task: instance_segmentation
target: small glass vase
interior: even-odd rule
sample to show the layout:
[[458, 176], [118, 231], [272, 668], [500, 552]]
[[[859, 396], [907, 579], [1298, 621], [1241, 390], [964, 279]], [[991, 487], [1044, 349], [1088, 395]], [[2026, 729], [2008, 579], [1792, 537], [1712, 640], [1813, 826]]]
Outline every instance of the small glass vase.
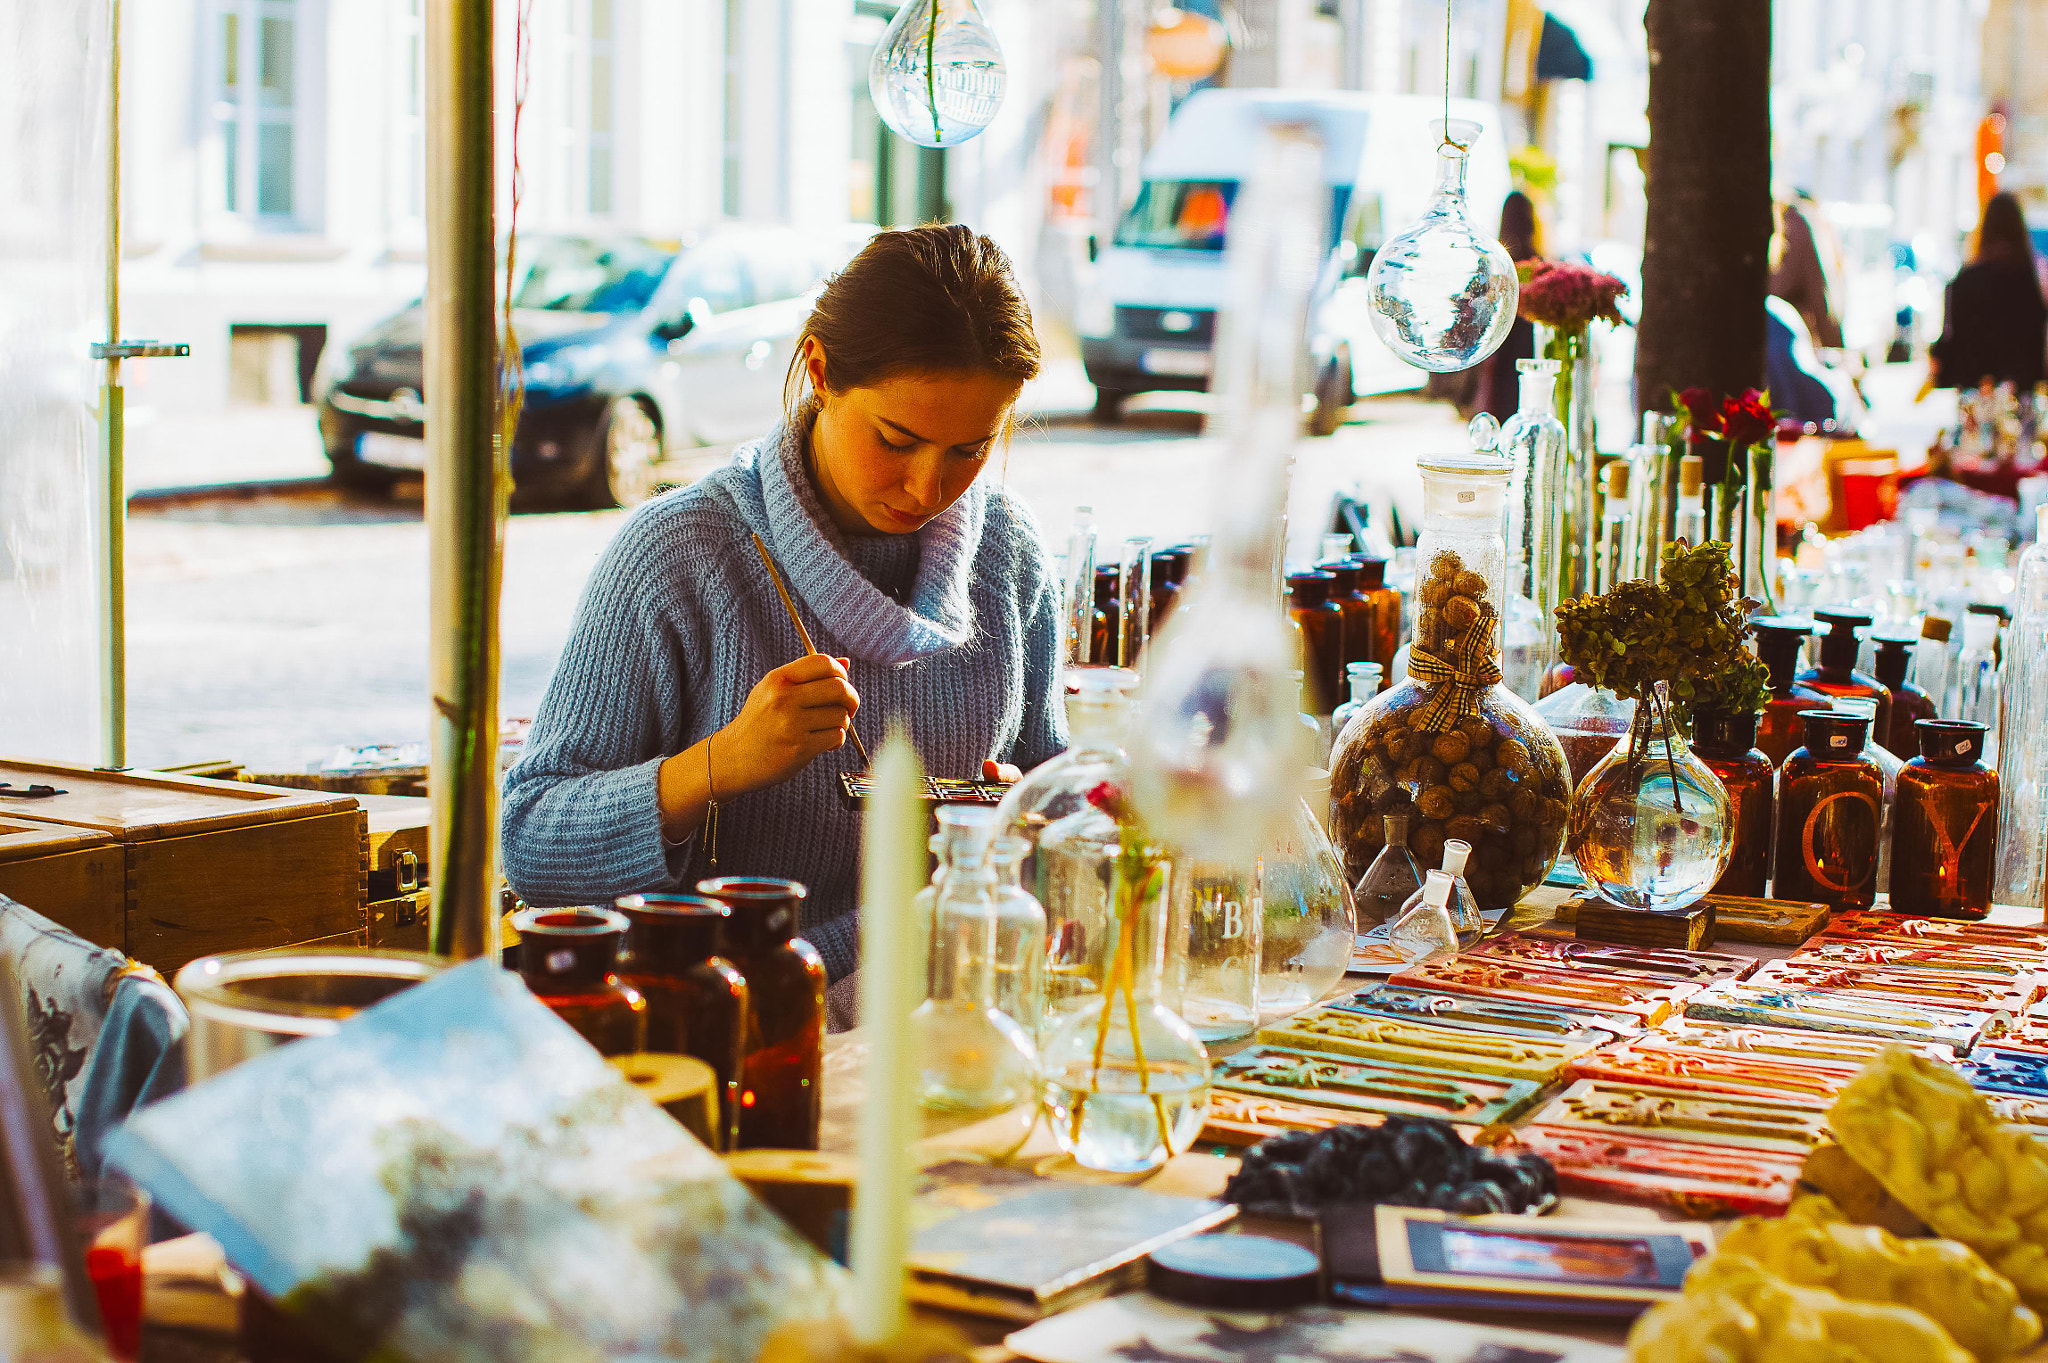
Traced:
[[1383, 827], [1384, 842], [1355, 888], [1353, 897], [1360, 931], [1394, 920], [1407, 903], [1423, 887], [1423, 874], [1408, 847], [1408, 815], [1398, 813], [1385, 816]]
[[1554, 386], [1561, 366], [1554, 360], [1519, 360], [1520, 406], [1500, 430], [1496, 450], [1513, 464], [1508, 502], [1510, 575], [1508, 632], [1512, 636], [1516, 609], [1526, 603], [1535, 617], [1537, 645], [1526, 651], [1520, 666], [1504, 663], [1510, 689], [1532, 704], [1539, 699], [1543, 679], [1558, 657], [1553, 611], [1572, 592], [1574, 555], [1567, 535], [1571, 485], [1565, 428], [1555, 414]]
[[[1538, 701], [1533, 707], [1556, 737], [1565, 756], [1570, 784], [1575, 792], [1585, 778], [1613, 750], [1629, 730], [1638, 708], [1635, 699], [1621, 699], [1611, 690], [1574, 681]], [[1568, 841], [1556, 862], [1556, 878], [1569, 882], [1580, 873]]]
[[1719, 779], [1690, 749], [1671, 718], [1667, 684], [1658, 681], [1646, 702], [1639, 705], [1627, 739], [1590, 772], [1576, 794], [1567, 826], [1567, 842], [1589, 886], [1611, 903], [1631, 909], [1672, 910], [1684, 908], [1707, 894], [1726, 868], [1733, 842], [1731, 802]]
[[1539, 325], [1536, 329], [1536, 348], [1541, 358], [1559, 363], [1555, 387], [1555, 410], [1565, 432], [1565, 461], [1568, 469], [1566, 518], [1573, 559], [1574, 594], [1594, 591], [1604, 496], [1599, 480], [1595, 433], [1595, 364], [1588, 326], [1560, 329]]

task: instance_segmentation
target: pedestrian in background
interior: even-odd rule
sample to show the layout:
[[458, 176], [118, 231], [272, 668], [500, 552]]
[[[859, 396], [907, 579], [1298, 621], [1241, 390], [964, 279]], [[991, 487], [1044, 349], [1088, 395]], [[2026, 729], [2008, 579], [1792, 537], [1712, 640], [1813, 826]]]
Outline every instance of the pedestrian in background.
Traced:
[[[1518, 315], [1501, 347], [1481, 365], [1473, 408], [1487, 412], [1504, 423], [1519, 406], [1519, 377], [1516, 361], [1534, 358], [1534, 325]], [[1498, 239], [1516, 264], [1541, 258], [1541, 231], [1533, 200], [1518, 189], [1507, 194], [1502, 207]]]
[[1931, 385], [1963, 390], [2010, 381], [2020, 392], [2029, 392], [2044, 376], [2044, 343], [2048, 343], [2048, 313], [2023, 212], [2015, 196], [2001, 191], [1987, 202], [1978, 231], [1975, 253], [1947, 288], [1943, 332], [1930, 348]]
[[1829, 271], [1822, 255], [1817, 222], [1818, 205], [1804, 193], [1775, 205], [1778, 225], [1771, 244], [1771, 269], [1767, 293], [1788, 301], [1801, 315], [1813, 345], [1820, 349], [1841, 349], [1844, 336], [1830, 297]]

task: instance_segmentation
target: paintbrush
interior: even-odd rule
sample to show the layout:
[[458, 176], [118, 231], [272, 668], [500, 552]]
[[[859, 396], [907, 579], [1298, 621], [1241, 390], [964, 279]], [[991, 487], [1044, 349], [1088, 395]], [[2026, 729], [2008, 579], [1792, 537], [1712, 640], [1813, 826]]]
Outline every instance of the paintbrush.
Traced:
[[[753, 533], [752, 538], [761, 560], [803, 644], [807, 656], [816, 656], [819, 652], [800, 617], [793, 600], [764, 542], [758, 533]], [[864, 768], [871, 769], [872, 763], [862, 742], [849, 719], [847, 733], [859, 755]]]

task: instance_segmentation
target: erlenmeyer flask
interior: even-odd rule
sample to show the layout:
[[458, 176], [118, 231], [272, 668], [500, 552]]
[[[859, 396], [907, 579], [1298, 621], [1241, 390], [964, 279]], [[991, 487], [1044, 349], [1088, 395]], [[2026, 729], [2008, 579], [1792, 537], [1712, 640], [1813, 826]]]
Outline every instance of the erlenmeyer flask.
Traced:
[[1437, 184], [1430, 205], [1415, 225], [1386, 243], [1376, 254], [1366, 279], [1374, 329], [1395, 355], [1420, 368], [1436, 372], [1464, 371], [1492, 354], [1504, 341], [1516, 315], [1519, 287], [1515, 265], [1502, 246], [1474, 229], [1468, 216], [1465, 193], [1466, 154], [1481, 132], [1478, 123], [1456, 120], [1439, 125], [1442, 131]]
[[1286, 829], [1296, 812], [1312, 746], [1298, 719], [1298, 689], [1288, 677], [1299, 664], [1287, 620], [1274, 606], [1288, 486], [1300, 428], [1306, 307], [1322, 256], [1321, 231], [1329, 213], [1320, 139], [1309, 124], [1274, 124], [1266, 128], [1253, 174], [1239, 202], [1229, 241], [1229, 293], [1217, 348], [1219, 417], [1231, 455], [1223, 464], [1231, 474], [1218, 489], [1217, 534], [1200, 581], [1158, 641], [1141, 714], [1130, 744], [1135, 798], [1155, 836], [1218, 858], [1253, 855]]
[[868, 89], [877, 112], [893, 131], [911, 142], [926, 147], [954, 147], [975, 137], [997, 116], [1005, 93], [1006, 73], [1000, 47], [975, 0], [912, 0], [902, 5], [872, 55]]

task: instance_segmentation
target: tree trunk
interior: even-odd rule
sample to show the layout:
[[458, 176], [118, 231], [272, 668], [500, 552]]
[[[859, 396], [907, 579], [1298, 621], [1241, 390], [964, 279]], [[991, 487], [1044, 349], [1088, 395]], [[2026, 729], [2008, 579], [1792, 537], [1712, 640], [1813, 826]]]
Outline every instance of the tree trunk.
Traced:
[[1770, 0], [1649, 0], [1646, 17], [1650, 65], [1647, 206], [1640, 323], [1636, 356], [1636, 399], [1641, 410], [1673, 410], [1672, 392], [1697, 384], [1724, 396], [1763, 385], [1769, 241], [1772, 233], [1769, 91]]

